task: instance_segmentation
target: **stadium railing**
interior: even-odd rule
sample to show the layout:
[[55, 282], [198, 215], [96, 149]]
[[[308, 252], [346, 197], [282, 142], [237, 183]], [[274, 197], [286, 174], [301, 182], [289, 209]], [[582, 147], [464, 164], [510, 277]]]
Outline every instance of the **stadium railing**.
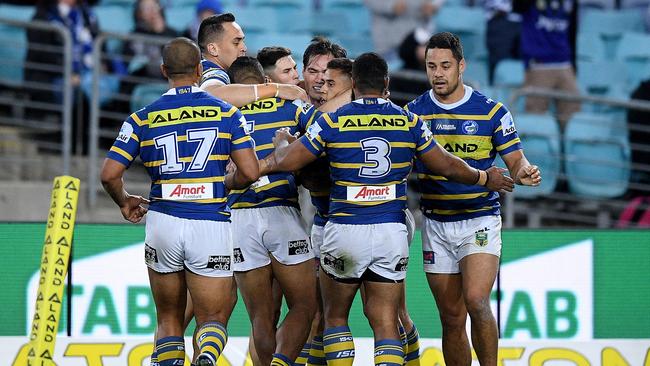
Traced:
[[[37, 174], [34, 163], [43, 162], [42, 158], [35, 156], [38, 150], [53, 152], [61, 155], [60, 168], [55, 175], [70, 173], [73, 141], [73, 133], [72, 129], [74, 88], [72, 84], [72, 43], [69, 31], [62, 26], [42, 21], [22, 21], [0, 16], [0, 67], [3, 71], [0, 75], [0, 125], [8, 129], [16, 128], [13, 133], [16, 138], [15, 144], [24, 146], [12, 154], [0, 154], [0, 161], [3, 166], [19, 172], [26, 171], [24, 175]], [[25, 57], [30, 49], [61, 55], [63, 61], [61, 66], [26, 61]], [[36, 42], [28, 43], [27, 38], [28, 30], [56, 33], [62, 41], [62, 46], [55, 46]], [[61, 83], [53, 83], [28, 80], [23, 76], [36, 71], [42, 71], [61, 76]], [[25, 146], [31, 146], [33, 151], [25, 151]], [[43, 96], [57, 95], [51, 99]], [[4, 137], [9, 133], [3, 133]]]

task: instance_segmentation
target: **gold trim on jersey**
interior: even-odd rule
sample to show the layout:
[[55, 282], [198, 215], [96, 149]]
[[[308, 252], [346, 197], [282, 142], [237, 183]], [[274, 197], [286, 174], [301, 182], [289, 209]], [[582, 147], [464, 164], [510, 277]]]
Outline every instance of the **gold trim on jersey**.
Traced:
[[[364, 167], [372, 167], [372, 163], [344, 163], [330, 162], [330, 166], [337, 168], [352, 169], [358, 169]], [[391, 165], [391, 169], [397, 169], [401, 168], [410, 167], [412, 162], [408, 161], [410, 162], [396, 163], [392, 163]]]
[[337, 122], [339, 130], [344, 132], [361, 131], [383, 130], [384, 131], [408, 131], [410, 127], [411, 123], [405, 115], [397, 114], [393, 115], [373, 114], [369, 114], [365, 115], [356, 115], [338, 116]]
[[442, 176], [432, 175], [419, 173], [418, 175], [417, 173], [417, 178], [419, 179], [434, 180], [445, 181], [449, 180], [446, 177]]
[[285, 121], [280, 121], [272, 123], [262, 124], [256, 124], [255, 127], [255, 131], [267, 129], [286, 127], [292, 127], [297, 126], [298, 123], [294, 120], [287, 120]]
[[139, 126], [143, 126], [148, 124], [148, 120], [146, 118], [144, 121], [140, 119], [137, 113], [132, 113], [130, 116], [131, 119]]
[[140, 140], [138, 136], [134, 133], [132, 133], [130, 137], [136, 141], [136, 142], [140, 142]]
[[322, 116], [323, 118], [329, 126], [333, 128], [337, 128], [338, 126], [338, 124], [332, 120], [329, 114], [326, 113], [322, 114]]
[[267, 203], [281, 200], [285, 200], [290, 201], [296, 203], [298, 202], [298, 200], [294, 198], [287, 198], [271, 197], [259, 202], [237, 202], [230, 207], [235, 208], [248, 208], [258, 206]]
[[[151, 140], [145, 140], [140, 142], [140, 147], [150, 146], [155, 145], [155, 143], [153, 139], [149, 139]], [[218, 135], [218, 139], [231, 139], [232, 135], [229, 133], [225, 133], [219, 132]], [[187, 141], [187, 136], [185, 135], [181, 135], [177, 136], [176, 141], [179, 142]]]
[[518, 137], [504, 144], [497, 146], [495, 150], [500, 151], [504, 150], [513, 145], [522, 141]]
[[374, 206], [387, 203], [398, 200], [407, 200], [407, 197], [408, 196], [404, 195], [399, 197], [392, 199], [394, 198], [384, 200], [367, 202], [359, 201], [353, 201], [341, 199], [331, 199], [332, 202], [342, 203], [361, 206]]
[[[329, 143], [327, 146], [330, 148], [361, 148], [361, 143], [359, 142], [342, 142], [340, 143]], [[415, 143], [407, 142], [390, 142], [391, 149], [392, 148], [415, 148], [416, 144]]]
[[[417, 147], [416, 151], [421, 151], [429, 147], [430, 144], [435, 141], [433, 138], [431, 138], [422, 145], [418, 147]], [[436, 143], [437, 145], [437, 140]]]
[[117, 153], [125, 158], [130, 161], [134, 161], [134, 157], [124, 150], [118, 147], [114, 146], [113, 145], [110, 149], [110, 151]]
[[282, 99], [279, 101], [274, 97], [259, 100], [248, 104], [240, 108], [241, 114], [247, 115], [263, 113], [269, 113], [277, 111], [280, 107], [284, 106], [286, 100]]
[[269, 190], [276, 187], [283, 185], [288, 185], [290, 181], [286, 180], [280, 180], [278, 181], [272, 182], [268, 184], [255, 188], [254, 189], [255, 192], [259, 192]]
[[148, 113], [149, 128], [153, 128], [162, 127], [185, 123], [221, 121], [224, 117], [230, 117], [238, 110], [234, 107], [224, 113], [219, 106], [211, 106], [187, 106], [176, 108], [154, 111]]
[[255, 151], [259, 151], [271, 149], [274, 149], [274, 147], [273, 143], [268, 143], [270, 144], [256, 145], [255, 147]]
[[[305, 129], [308, 129], [313, 123], [317, 114], [316, 112], [313, 112], [310, 117], [306, 124]], [[314, 106], [313, 108], [315, 108]]]
[[465, 159], [472, 159], [477, 160], [489, 158], [493, 148], [492, 141], [492, 136], [462, 135], [450, 135], [440, 134], [435, 136], [436, 140], [444, 149], [458, 157]]
[[325, 192], [321, 192], [309, 191], [310, 195], [310, 196], [315, 197], [328, 197], [330, 196], [330, 192], [329, 191]]
[[250, 141], [252, 138], [248, 135], [245, 136], [240, 138], [236, 140], [232, 141], [232, 144], [239, 144], [248, 141]]
[[[213, 155], [215, 154], [208, 156], [208, 161], [221, 161], [228, 160], [230, 156], [228, 155]], [[165, 160], [158, 160], [154, 161], [144, 162], [143, 166], [148, 167], [154, 167], [159, 166], [165, 163]], [[178, 159], [182, 162], [190, 163], [191, 162], [193, 157], [182, 157]]]
[[[344, 186], [367, 186], [370, 184], [366, 183], [362, 183], [347, 181], [335, 181], [336, 186], [337, 185]], [[402, 181], [396, 181], [384, 182], [380, 184], [379, 183], [375, 184], [374, 183], [371, 185], [376, 186], [380, 186], [397, 185], [401, 184], [405, 182], [405, 180], [400, 180]]]
[[440, 114], [420, 115], [420, 118], [427, 120], [438, 119], [444, 119], [459, 120], [463, 119], [468, 120], [491, 120], [496, 113], [502, 105], [502, 103], [498, 102], [487, 115], [481, 114], [476, 115], [462, 114]]
[[223, 182], [226, 178], [223, 176], [212, 176], [214, 177], [194, 178], [184, 178], [172, 179], [160, 180], [154, 181], [154, 184], [181, 184], [204, 183], [208, 183]]
[[482, 192], [480, 193], [454, 194], [422, 194], [422, 199], [445, 200], [462, 200], [473, 199], [481, 197], [487, 197], [491, 192]]
[[465, 213], [471, 213], [489, 210], [493, 209], [495, 207], [490, 206], [486, 206], [478, 209], [468, 209], [446, 210], [438, 209], [424, 210], [427, 212], [433, 213], [441, 215], [453, 215]]

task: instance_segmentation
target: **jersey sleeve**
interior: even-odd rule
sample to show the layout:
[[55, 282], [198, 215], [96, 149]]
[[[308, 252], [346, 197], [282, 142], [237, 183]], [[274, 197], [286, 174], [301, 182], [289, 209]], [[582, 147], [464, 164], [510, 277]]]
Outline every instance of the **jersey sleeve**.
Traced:
[[413, 137], [416, 144], [416, 148], [417, 154], [423, 154], [427, 152], [436, 146], [436, 142], [431, 131], [427, 125], [416, 114], [409, 113], [412, 122], [411, 123], [413, 130]]
[[227, 85], [230, 84], [230, 79], [228, 75], [224, 70], [216, 68], [209, 68], [206, 70], [204, 70], [201, 77], [200, 86], [202, 89], [206, 86], [213, 84]]
[[324, 114], [311, 124], [307, 129], [304, 136], [300, 140], [303, 145], [313, 154], [318, 157], [325, 152], [326, 146], [327, 136], [331, 128], [325, 119], [330, 117], [328, 115]]
[[106, 157], [122, 164], [128, 168], [138, 155], [140, 150], [140, 144], [142, 131], [142, 127], [144, 124], [137, 114], [138, 113], [133, 113], [123, 122], [118, 135], [113, 145], [110, 149]]
[[233, 119], [230, 132], [231, 138], [231, 151], [248, 148], [254, 148], [253, 141], [247, 130], [246, 126], [247, 122], [245, 118], [238, 109], [231, 118]]
[[493, 144], [497, 152], [502, 156], [522, 148], [520, 139], [517, 132], [512, 115], [503, 105], [493, 118], [494, 126], [492, 140], [493, 138]]
[[300, 113], [298, 116], [298, 128], [300, 132], [304, 134], [307, 130], [323, 113], [319, 111], [316, 107], [310, 104], [305, 103], [300, 109]]

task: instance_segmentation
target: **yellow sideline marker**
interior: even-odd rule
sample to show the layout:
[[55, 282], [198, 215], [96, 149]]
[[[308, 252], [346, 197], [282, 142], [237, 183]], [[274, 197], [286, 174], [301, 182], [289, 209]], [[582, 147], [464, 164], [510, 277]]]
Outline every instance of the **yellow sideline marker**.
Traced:
[[65, 278], [67, 272], [72, 241], [80, 184], [80, 179], [68, 176], [59, 176], [54, 179], [53, 187], [40, 268], [39, 284], [35, 307], [35, 311], [30, 332], [30, 340], [27, 366], [46, 366], [55, 365], [53, 358], [56, 337], [60, 318]]

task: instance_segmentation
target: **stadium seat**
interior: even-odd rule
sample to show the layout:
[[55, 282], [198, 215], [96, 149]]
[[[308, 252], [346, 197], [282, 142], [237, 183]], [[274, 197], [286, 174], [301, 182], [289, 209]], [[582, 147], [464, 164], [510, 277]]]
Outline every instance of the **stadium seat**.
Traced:
[[28, 45], [25, 32], [22, 28], [0, 26], [0, 44], [3, 44], [0, 48], [0, 83], [13, 86], [17, 86], [23, 84], [24, 66]]
[[632, 9], [616, 10], [604, 10], [590, 9], [585, 11], [578, 21], [579, 27], [579, 33], [588, 33], [599, 34], [604, 39], [607, 58], [613, 58], [616, 54], [616, 50], [623, 33], [628, 32], [644, 32], [643, 14], [640, 11]]
[[590, 9], [607, 9], [607, 10], [615, 8], [615, 0], [579, 0], [578, 3], [579, 8], [579, 12], [587, 11]]
[[627, 85], [627, 77], [626, 68], [623, 63], [612, 61], [601, 61], [597, 62], [579, 62], [577, 70], [578, 73], [577, 78], [580, 89], [588, 94], [595, 95], [608, 95], [610, 90], [619, 86]]
[[196, 5], [186, 4], [188, 5], [179, 5], [170, 7], [165, 9], [166, 19], [168, 26], [174, 29], [180, 33], [182, 33], [193, 20], [196, 15]]
[[248, 53], [251, 55], [256, 55], [261, 48], [268, 46], [282, 46], [291, 49], [294, 59], [297, 63], [301, 63], [302, 55], [305, 49], [309, 44], [312, 38], [310, 34], [302, 33], [304, 34], [269, 33], [262, 35], [257, 34], [247, 38], [247, 43]]
[[561, 162], [560, 164], [561, 138], [558, 122], [551, 115], [541, 115], [520, 113], [515, 116], [515, 125], [523, 146], [525, 150], [525, 154], [529, 161], [539, 166], [543, 177], [542, 183], [537, 187], [516, 186], [515, 192], [517, 197], [528, 198], [533, 198], [543, 195], [548, 195], [554, 192], [560, 174]]
[[624, 33], [620, 43], [617, 54], [617, 59], [625, 64], [628, 72], [628, 83], [630, 91], [635, 89], [639, 83], [643, 80], [650, 78], [650, 35], [643, 33]]
[[[100, 77], [98, 98], [99, 98], [100, 107], [111, 101], [118, 92], [120, 83], [120, 79], [118, 75], [110, 74], [105, 74]], [[80, 86], [82, 91], [86, 98], [90, 101], [92, 97], [92, 73], [85, 73], [82, 77]]]
[[309, 1], [297, 0], [248, 0], [248, 5], [254, 8], [263, 7], [284, 8], [282, 9], [291, 8], [302, 9], [307, 10], [311, 5]]
[[650, 0], [621, 0], [620, 5], [621, 9], [633, 9], [641, 11], [646, 11], [650, 5]]
[[316, 35], [321, 35], [329, 37], [347, 34], [351, 28], [348, 23], [348, 20], [344, 12], [320, 11], [322, 12], [314, 12], [311, 17], [311, 32]]
[[153, 83], [149, 84], [141, 84], [135, 87], [131, 96], [130, 107], [132, 111], [138, 110], [151, 103], [157, 99], [168, 90], [168, 85], [165, 83]]
[[[512, 109], [511, 102], [510, 100], [513, 90], [520, 88], [523, 86], [525, 78], [525, 72], [522, 60], [504, 59], [499, 62], [496, 67], [495, 70], [493, 86], [497, 89], [497, 99], [505, 104], [510, 109]], [[523, 103], [524, 98], [519, 98], [518, 102], [519, 110], [523, 110], [523, 105], [519, 105], [519, 103]]]
[[14, 20], [23, 21], [30, 21], [35, 13], [35, 7], [33, 6], [14, 5], [8, 4], [0, 4], [0, 17]]
[[278, 31], [278, 24], [274, 10], [274, 9], [266, 7], [256, 8], [249, 7], [247, 8], [241, 8], [233, 9], [232, 11], [236, 18], [237, 23], [241, 26], [247, 36], [252, 33], [272, 33]]
[[565, 168], [570, 191], [578, 195], [595, 198], [611, 198], [623, 195], [627, 189], [630, 177], [630, 147], [625, 122], [600, 114], [577, 113], [570, 120], [567, 125], [564, 138], [565, 159]]
[[485, 30], [486, 24], [484, 10], [480, 7], [450, 6], [443, 6], [435, 17], [436, 26], [439, 31], [448, 31], [457, 34], [463, 43], [463, 47], [466, 58], [474, 58], [488, 52], [481, 49], [485, 49]]
[[99, 5], [94, 8], [94, 11], [97, 16], [99, 22], [100, 30], [106, 32], [110, 32], [126, 34], [131, 32], [134, 28], [132, 9], [128, 7], [113, 5]]
[[605, 44], [600, 35], [596, 33], [580, 33], [577, 37], [576, 47], [577, 47], [576, 57], [578, 62], [584, 61], [585, 62], [594, 62], [606, 60], [606, 55]]
[[334, 41], [340, 44], [346, 49], [348, 53], [348, 57], [353, 58], [358, 56], [363, 53], [373, 51], [372, 43], [369, 40], [367, 36], [361, 35], [341, 35], [334, 37]]
[[486, 63], [481, 60], [476, 59], [474, 60], [466, 60], [466, 68], [463, 74], [463, 80], [464, 82], [472, 84], [472, 86], [478, 89], [488, 86], [488, 67]]
[[[335, 13], [339, 17], [345, 19], [345, 27], [341, 27], [339, 22], [334, 21], [334, 25], [338, 25], [340, 27], [334, 29], [333, 35], [340, 36], [347, 36], [362, 35], [366, 36], [370, 35], [371, 30], [370, 29], [370, 13], [363, 3], [358, 1], [342, 0], [331, 0], [323, 3], [320, 14], [329, 13]], [[317, 15], [315, 20], [320, 22]], [[318, 27], [318, 26], [315, 21], [314, 26]]]

